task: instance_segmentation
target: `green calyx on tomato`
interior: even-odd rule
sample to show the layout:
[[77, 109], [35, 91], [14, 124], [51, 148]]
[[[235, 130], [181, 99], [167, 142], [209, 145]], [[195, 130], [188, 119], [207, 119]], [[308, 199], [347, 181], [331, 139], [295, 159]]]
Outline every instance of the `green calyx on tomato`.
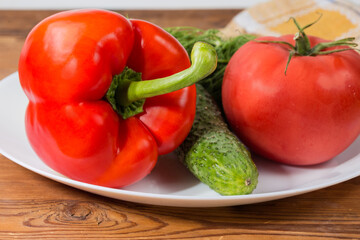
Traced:
[[145, 81], [141, 81], [141, 73], [136, 72], [128, 67], [124, 69], [122, 73], [114, 76], [112, 83], [106, 95], [106, 98], [116, 112], [126, 119], [139, 113], [143, 112], [143, 107], [146, 98], [152, 97], [168, 93], [187, 87], [208, 76], [215, 70], [217, 63], [217, 55], [215, 49], [211, 45], [204, 42], [196, 42], [191, 53], [191, 59], [192, 65], [188, 68], [182, 71], [166, 77]]
[[[303, 29], [302, 28], [299, 35], [266, 36], [260, 37], [255, 41], [250, 41], [243, 45], [232, 57], [226, 69], [222, 86], [222, 100], [225, 116], [232, 130], [252, 152], [265, 158], [291, 165], [314, 165], [330, 160], [348, 148], [358, 137], [360, 133], [360, 54], [353, 50], [349, 50], [352, 44], [344, 46], [346, 41], [334, 43], [318, 37], [303, 34]], [[308, 55], [302, 56], [298, 54], [293, 55], [290, 66], [284, 76], [284, 70], [289, 58], [289, 52], [303, 45], [297, 43], [301, 37], [305, 40], [306, 45], [308, 40], [311, 45], [307, 48], [315, 50]], [[323, 46], [334, 46], [324, 49]]]
[[[295, 45], [290, 44], [289, 42], [281, 41], [257, 41], [264, 43], [275, 43], [284, 44], [290, 47], [290, 51], [288, 59], [285, 70], [285, 76], [287, 71], [289, 63], [294, 55], [301, 56], [312, 56], [330, 54], [336, 52], [351, 50], [358, 50], [353, 47], [358, 47], [358, 44], [353, 42], [355, 39], [354, 37], [346, 38], [334, 41], [318, 43], [318, 44], [312, 47], [311, 46], [309, 39], [304, 31], [306, 29], [310, 27], [319, 21], [322, 16], [321, 14], [317, 20], [303, 27], [301, 27], [295, 18], [291, 17], [291, 18], [299, 31], [294, 35]], [[335, 47], [337, 46], [349, 46], [349, 48], [342, 48], [338, 49], [324, 50], [331, 47]]]

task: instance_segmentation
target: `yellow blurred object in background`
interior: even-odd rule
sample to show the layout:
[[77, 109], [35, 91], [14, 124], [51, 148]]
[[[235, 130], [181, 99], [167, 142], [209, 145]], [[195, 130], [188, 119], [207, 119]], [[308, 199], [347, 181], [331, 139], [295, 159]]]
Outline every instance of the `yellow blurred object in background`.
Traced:
[[322, 15], [318, 22], [306, 30], [307, 34], [330, 40], [334, 40], [349, 37], [355, 37], [357, 43], [360, 43], [360, 5], [344, 0], [273, 0], [258, 4], [241, 12], [236, 16], [233, 19], [226, 28], [228, 32], [246, 32], [251, 34], [277, 36], [287, 34], [293, 34], [297, 32], [297, 28], [290, 19], [292, 17], [296, 18], [300, 26], [304, 26], [315, 21]]

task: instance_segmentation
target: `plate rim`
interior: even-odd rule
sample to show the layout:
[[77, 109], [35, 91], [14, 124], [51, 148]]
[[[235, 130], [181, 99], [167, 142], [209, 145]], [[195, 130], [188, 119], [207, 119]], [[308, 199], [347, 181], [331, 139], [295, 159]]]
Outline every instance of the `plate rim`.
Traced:
[[[322, 182], [315, 185], [271, 192], [259, 193], [253, 193], [246, 195], [237, 195], [225, 196], [221, 195], [217, 196], [198, 196], [176, 195], [161, 193], [155, 193], [141, 192], [123, 189], [112, 188], [86, 183], [71, 179], [62, 175], [56, 175], [48, 171], [42, 170], [23, 162], [20, 158], [19, 160], [0, 145], [0, 153], [8, 159], [17, 164], [25, 168], [42, 176], [65, 185], [96, 194], [120, 200], [162, 206], [187, 207], [215, 207], [241, 205], [263, 202], [285, 198], [311, 192], [338, 184], [360, 176], [360, 171], [355, 171], [345, 176], [341, 175], [328, 182]], [[0, 80], [0, 88], [1, 88], [10, 81], [18, 80], [18, 73], [17, 71]], [[360, 153], [359, 153], [353, 158], [360, 158]], [[110, 196], [113, 194], [119, 195], [118, 197]], [[162, 200], [157, 203], [156, 200]]]

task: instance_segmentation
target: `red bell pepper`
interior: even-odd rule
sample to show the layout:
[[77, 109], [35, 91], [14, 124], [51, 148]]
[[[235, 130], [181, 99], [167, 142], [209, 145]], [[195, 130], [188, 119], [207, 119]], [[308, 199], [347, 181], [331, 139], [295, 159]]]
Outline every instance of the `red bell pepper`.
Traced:
[[195, 114], [196, 88], [192, 84], [210, 74], [216, 66], [216, 53], [210, 45], [200, 43], [194, 48], [191, 67], [187, 53], [178, 41], [158, 26], [142, 20], [130, 20], [117, 13], [103, 10], [73, 10], [59, 13], [44, 19], [29, 33], [22, 50], [19, 62], [19, 76], [22, 87], [29, 100], [25, 121], [26, 130], [29, 141], [35, 152], [48, 166], [72, 179], [94, 184], [111, 187], [122, 187], [138, 181], [144, 177], [153, 169], [159, 154], [166, 154], [172, 151], [184, 140], [191, 128]]

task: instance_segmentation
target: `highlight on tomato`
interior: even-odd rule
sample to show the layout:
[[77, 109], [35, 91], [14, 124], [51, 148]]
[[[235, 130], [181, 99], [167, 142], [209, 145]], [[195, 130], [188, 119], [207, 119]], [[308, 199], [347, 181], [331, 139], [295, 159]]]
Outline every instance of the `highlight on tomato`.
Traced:
[[316, 22], [301, 28], [294, 18], [293, 20], [299, 30], [298, 34], [275, 37], [261, 37], [247, 43], [234, 54], [226, 69], [222, 87], [222, 98], [224, 110], [228, 121], [233, 130], [255, 153], [278, 162], [294, 165], [309, 165], [321, 163], [331, 159], [343, 151], [359, 136], [360, 130], [360, 55], [352, 48], [357, 45], [352, 42], [353, 38], [348, 38], [335, 41], [329, 41], [315, 37], [306, 35], [304, 30]]

